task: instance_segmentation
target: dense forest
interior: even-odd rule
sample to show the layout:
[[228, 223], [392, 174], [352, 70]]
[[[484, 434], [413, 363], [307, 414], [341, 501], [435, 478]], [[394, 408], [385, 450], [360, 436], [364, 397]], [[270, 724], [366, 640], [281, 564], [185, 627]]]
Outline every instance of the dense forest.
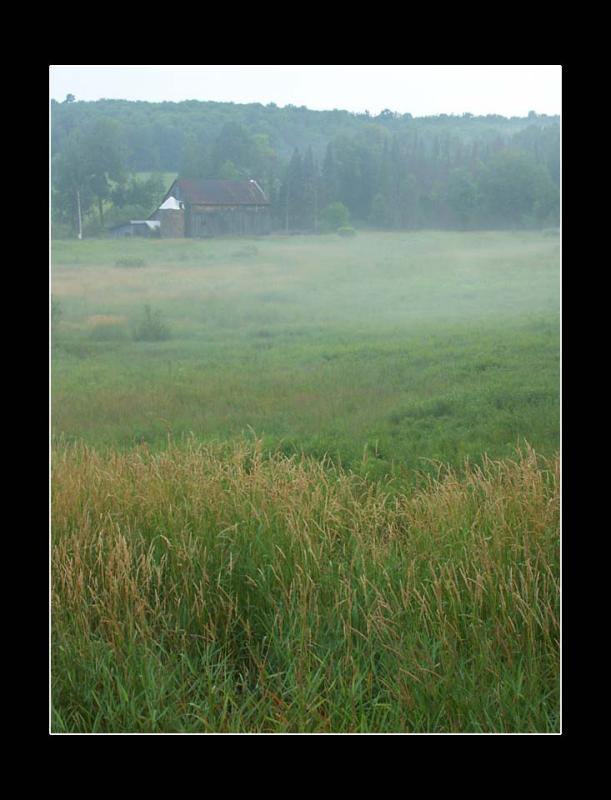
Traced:
[[392, 230], [432, 228], [464, 229], [550, 227], [559, 225], [560, 165], [560, 119], [530, 112], [528, 117], [445, 115], [418, 118], [385, 110], [376, 116], [340, 111], [313, 111], [304, 107], [191, 101], [154, 103], [113, 100], [82, 102], [69, 95], [64, 102], [51, 101], [52, 219], [54, 236], [75, 236], [80, 213], [86, 235], [99, 235], [122, 219], [147, 218], [168, 188], [168, 174], [208, 178], [251, 178], [258, 181], [271, 200], [275, 229], [290, 231], [325, 231], [344, 225]]

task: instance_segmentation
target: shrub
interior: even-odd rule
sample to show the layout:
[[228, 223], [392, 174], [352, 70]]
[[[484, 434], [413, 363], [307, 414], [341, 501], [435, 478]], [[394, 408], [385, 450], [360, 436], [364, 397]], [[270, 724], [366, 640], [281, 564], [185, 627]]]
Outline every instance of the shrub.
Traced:
[[148, 303], [144, 308], [144, 316], [137, 325], [134, 331], [134, 339], [137, 341], [160, 341], [170, 339], [170, 332], [168, 327], [162, 318], [162, 312], [158, 310], [153, 311]]
[[340, 202], [333, 202], [320, 212], [320, 223], [322, 232], [333, 232], [342, 227], [348, 226], [350, 221], [350, 213], [346, 206]]
[[356, 236], [356, 230], [352, 227], [348, 226], [345, 226], [338, 228], [337, 233], [340, 236], [347, 238]]

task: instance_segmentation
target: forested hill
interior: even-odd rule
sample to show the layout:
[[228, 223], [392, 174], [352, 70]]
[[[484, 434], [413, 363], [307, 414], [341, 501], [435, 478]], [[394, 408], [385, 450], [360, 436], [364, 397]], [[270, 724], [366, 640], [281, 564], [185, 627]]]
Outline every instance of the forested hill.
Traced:
[[310, 146], [316, 158], [323, 159], [328, 142], [343, 134], [354, 135], [373, 126], [390, 134], [422, 134], [424, 138], [457, 138], [466, 143], [479, 139], [492, 142], [498, 137], [510, 137], [530, 126], [558, 126], [559, 118], [532, 114], [525, 118], [490, 115], [484, 117], [443, 115], [415, 118], [408, 114], [396, 114], [387, 109], [375, 117], [365, 114], [354, 114], [344, 110], [316, 111], [304, 107], [267, 105], [193, 101], [152, 103], [143, 101], [102, 100], [94, 102], [52, 102], [52, 153], [58, 153], [65, 147], [69, 133], [101, 119], [116, 120], [128, 151], [128, 167], [136, 171], [182, 171], [186, 155], [191, 148], [198, 147], [208, 151], [227, 123], [239, 124], [250, 136], [267, 138], [267, 143], [280, 158], [289, 159], [295, 148], [305, 151]]
[[[70, 216], [71, 190], [79, 164], [69, 164], [76, 154], [103, 142], [109, 168], [96, 167], [97, 179], [81, 189], [84, 200], [90, 195], [91, 207], [110, 202], [111, 188], [124, 182], [129, 172], [171, 172], [193, 177], [252, 178], [258, 180], [271, 197], [278, 227], [303, 229], [316, 228], [317, 213], [329, 203], [342, 202], [356, 222], [387, 228], [500, 226], [555, 224], [559, 203], [560, 118], [530, 113], [528, 117], [445, 115], [418, 118], [386, 110], [376, 116], [341, 111], [313, 111], [304, 107], [191, 101], [154, 103], [119, 100], [75, 101], [70, 97], [64, 102], [51, 101], [51, 135], [57, 214]], [[126, 193], [114, 196], [117, 203]]]

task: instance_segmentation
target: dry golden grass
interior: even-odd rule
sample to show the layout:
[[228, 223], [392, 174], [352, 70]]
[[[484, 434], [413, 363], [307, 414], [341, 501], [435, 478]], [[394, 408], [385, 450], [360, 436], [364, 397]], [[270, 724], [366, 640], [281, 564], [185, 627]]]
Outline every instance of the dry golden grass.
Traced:
[[[82, 728], [98, 717], [63, 684], [59, 665], [92, 658], [91, 647], [105, 647], [114, 670], [134, 657], [140, 666], [158, 647], [165, 663], [175, 668], [183, 657], [209, 671], [224, 665], [232, 717], [207, 716], [203, 729], [284, 730], [494, 730], [556, 730], [558, 725], [557, 692], [559, 619], [558, 462], [541, 460], [529, 449], [512, 461], [485, 461], [482, 467], [466, 467], [463, 477], [446, 468], [408, 493], [366, 481], [319, 461], [263, 455], [260, 445], [205, 446], [194, 443], [160, 452], [99, 453], [83, 445], [59, 446], [53, 455], [53, 615], [56, 649], [56, 701], [58, 728]], [[164, 711], [169, 729], [202, 729], [174, 701]], [[121, 724], [130, 730], [150, 728], [134, 707]], [[114, 729], [110, 707], [101, 716], [103, 729]], [[247, 713], [244, 684], [258, 710]], [[210, 646], [218, 653], [211, 664], [203, 660]]]
[[98, 314], [87, 317], [87, 323], [88, 327], [92, 328], [108, 326], [125, 325], [127, 324], [127, 317], [118, 315], [107, 315]]

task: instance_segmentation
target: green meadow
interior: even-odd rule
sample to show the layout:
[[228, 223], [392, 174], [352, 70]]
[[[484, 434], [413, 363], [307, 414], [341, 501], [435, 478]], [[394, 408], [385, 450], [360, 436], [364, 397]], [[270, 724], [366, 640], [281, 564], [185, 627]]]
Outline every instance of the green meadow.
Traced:
[[[60, 241], [53, 244], [53, 296], [62, 312], [53, 334], [53, 433], [101, 446], [129, 447], [138, 442], [161, 448], [169, 439], [191, 434], [204, 441], [224, 440], [254, 433], [269, 449], [330, 457], [349, 467], [380, 475], [422, 467], [430, 458], [458, 465], [487, 453], [492, 457], [510, 456], [524, 439], [546, 456], [556, 451], [559, 435], [559, 247], [557, 238], [534, 233], [429, 233], [363, 234], [349, 241], [333, 236], [191, 241]], [[162, 315], [171, 337], [163, 341], [134, 341], [133, 334], [147, 304]], [[144, 267], [114, 266], [131, 258]]]
[[357, 236], [271, 236], [258, 239], [53, 241], [52, 248], [52, 732], [326, 733], [333, 732], [559, 732], [559, 238], [552, 232], [426, 232], [405, 233], [360, 232]]

